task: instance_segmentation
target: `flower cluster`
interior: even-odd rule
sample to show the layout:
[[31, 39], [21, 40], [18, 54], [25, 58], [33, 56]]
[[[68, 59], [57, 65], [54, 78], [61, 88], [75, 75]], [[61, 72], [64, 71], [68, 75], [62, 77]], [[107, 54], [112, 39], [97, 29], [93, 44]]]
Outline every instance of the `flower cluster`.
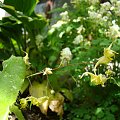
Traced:
[[61, 63], [63, 66], [67, 64], [68, 62], [69, 64], [69, 62], [72, 58], [72, 54], [69, 47], [65, 47], [67, 48], [62, 49], [61, 54], [61, 58], [60, 56], [61, 62]]
[[52, 28], [49, 30], [49, 34], [55, 33], [53, 32], [57, 29], [58, 29], [63, 25], [67, 23], [66, 21], [58, 20], [60, 21], [56, 21], [58, 22], [50, 27]]
[[96, 74], [96, 69], [99, 64], [106, 64], [110, 63], [113, 59], [114, 56], [115, 58], [115, 54], [117, 54], [115, 51], [111, 50], [111, 48], [112, 44], [109, 44], [111, 45], [107, 48], [104, 48], [104, 52], [102, 57], [99, 58], [97, 63], [96, 63], [94, 68], [93, 71], [94, 69], [94, 74], [90, 72], [87, 72], [83, 73], [83, 75], [79, 77], [81, 78], [85, 75], [90, 75], [91, 77], [91, 81], [90, 79], [91, 83], [93, 83], [95, 85], [102, 85], [104, 87], [105, 82], [110, 78], [107, 76], [111, 76], [113, 73], [114, 72], [108, 69], [105, 73], [105, 75], [101, 74], [96, 75], [98, 74]]
[[100, 11], [100, 13], [104, 14], [108, 12], [108, 11], [112, 9], [111, 7], [113, 6], [109, 3], [111, 2], [106, 2], [102, 4], [101, 4], [100, 8], [101, 6]]
[[73, 19], [73, 22], [76, 23], [81, 21], [82, 17], [78, 17], [75, 19]]
[[77, 38], [74, 38], [73, 44], [77, 45], [81, 43], [80, 42], [84, 41], [83, 40], [83, 36], [82, 35], [78, 35], [78, 36], [75, 37]]
[[28, 104], [28, 102], [31, 102], [31, 106], [32, 105], [39, 107], [42, 113], [46, 115], [47, 115], [48, 108], [49, 108], [54, 112], [55, 112], [59, 115], [61, 116], [63, 113], [63, 108], [64, 98], [60, 93], [56, 93], [55, 96], [50, 95], [52, 96], [45, 96], [38, 98], [32, 96], [25, 98], [20, 99], [20, 104], [22, 109], [23, 109], [27, 108]]
[[77, 30], [77, 34], [78, 34], [74, 39], [73, 44], [77, 45], [81, 43], [79, 42], [82, 42], [84, 38], [82, 34], [82, 32], [85, 32], [85, 27], [84, 29], [83, 25], [81, 25], [75, 30]]
[[50, 31], [49, 29], [49, 34], [51, 34], [57, 29], [58, 30], [61, 26], [62, 28], [62, 25], [66, 24], [70, 21], [69, 16], [67, 11], [64, 11], [66, 12], [62, 12], [61, 15], [60, 13], [61, 19], [57, 21], [57, 24], [56, 22], [53, 26], [52, 24]]
[[102, 15], [100, 13], [93, 11], [88, 11], [89, 17], [91, 19], [97, 22], [98, 24], [101, 20], [102, 22]]
[[85, 27], [84, 29], [83, 25], [79, 25], [81, 26], [77, 28], [77, 33], [80, 34], [81, 34], [82, 31], [85, 32]]
[[67, 11], [60, 13], [60, 15], [63, 21], [69, 21], [70, 20], [68, 15], [68, 11]]
[[118, 0], [111, 0], [112, 8], [111, 9], [115, 14], [116, 16], [120, 16], [120, 1]]
[[[73, 46], [71, 46], [73, 53], [80, 53], [79, 50], [81, 50], [81, 44], [82, 42], [85, 49], [85, 50], [90, 49], [85, 46], [87, 46], [92, 47], [92, 43], [99, 38], [108, 38], [108, 43], [111, 42], [111, 38], [113, 40], [115, 40], [120, 37], [120, 34], [119, 21], [117, 21], [117, 17], [119, 16], [120, 12], [120, 1], [114, 0], [110, 0], [110, 2], [106, 2], [102, 3], [101, 4], [99, 0], [71, 0], [71, 1], [73, 4], [75, 9], [78, 8], [77, 14], [70, 17], [71, 14], [67, 14], [69, 13], [67, 11], [63, 12], [60, 14], [61, 18], [62, 19], [57, 22], [62, 24], [56, 24], [51, 27], [54, 28], [59, 28], [59, 33], [57, 35], [59, 36], [60, 40], [64, 40], [67, 38], [69, 38], [69, 40], [74, 40], [71, 42], [75, 45]], [[105, 82], [109, 79], [107, 78], [110, 73], [110, 71], [107, 71], [105, 75], [101, 74], [96, 74], [97, 69], [96, 68], [101, 64], [105, 64], [107, 65], [114, 59], [116, 52], [112, 50], [111, 49], [112, 43], [108, 48], [104, 48], [104, 52], [102, 57], [99, 58], [96, 64], [92, 66], [93, 72], [94, 73], [87, 72], [91, 77], [91, 83], [93, 83], [96, 85], [100, 85], [104, 86]], [[69, 47], [62, 49], [61, 53], [60, 54], [61, 65], [65, 66], [72, 58], [72, 54]], [[64, 25], [65, 23], [66, 25], [61, 28], [63, 29], [60, 29], [61, 26]], [[66, 43], [70, 43], [70, 41], [68, 42], [65, 41], [65, 45]], [[82, 5], [78, 3], [83, 3]], [[102, 40], [99, 42], [102, 43]], [[69, 22], [70, 24], [69, 26], [68, 24]], [[103, 44], [99, 45], [102, 46]], [[83, 8], [87, 7], [86, 8], [86, 9]], [[105, 46], [107, 44], [106, 42]], [[78, 54], [74, 55], [77, 56], [77, 55]], [[90, 69], [86, 70], [89, 71], [89, 70]], [[77, 48], [72, 48], [75, 47]], [[80, 6], [80, 10], [79, 8]], [[64, 34], [64, 38], [63, 36]]]
[[107, 32], [106, 31], [107, 36], [114, 40], [116, 40], [119, 36], [120, 38], [120, 27], [114, 22], [116, 21], [112, 21], [112, 26], [110, 26]]

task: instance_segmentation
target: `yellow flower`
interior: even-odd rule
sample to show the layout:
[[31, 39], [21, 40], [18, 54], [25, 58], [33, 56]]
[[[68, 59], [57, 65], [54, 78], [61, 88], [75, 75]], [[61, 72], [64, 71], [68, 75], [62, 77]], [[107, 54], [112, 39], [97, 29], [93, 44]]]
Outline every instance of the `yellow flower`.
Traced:
[[20, 99], [20, 102], [21, 108], [25, 109], [27, 106], [27, 100], [25, 98], [21, 98], [23, 99]]
[[39, 106], [39, 104], [38, 99], [32, 96], [30, 97], [29, 98], [29, 99], [33, 105]]
[[104, 56], [103, 56], [99, 58], [98, 61], [95, 65], [94, 70], [93, 68], [94, 72], [95, 72], [98, 65], [101, 64], [106, 64], [110, 63], [113, 59], [114, 58], [108, 58]]
[[103, 75], [101, 74], [97, 75], [89, 72], [85, 72], [81, 77], [81, 78], [85, 75], [90, 75], [91, 79], [91, 83], [93, 83], [95, 85], [102, 85], [103, 88], [104, 86], [104, 85], [108, 78], [107, 78]]
[[117, 54], [115, 51], [111, 50], [112, 43], [108, 48], [104, 48], [104, 56], [108, 58], [115, 57], [115, 54]]
[[105, 73], [108, 77], [109, 76], [115, 74], [112, 70], [108, 69]]
[[103, 56], [99, 58], [97, 63], [95, 64], [94, 71], [95, 72], [98, 65], [101, 64], [106, 64], [110, 63], [113, 59], [114, 56], [115, 58], [115, 54], [119, 54], [112, 50], [111, 49], [112, 44], [109, 44], [111, 45], [107, 48], [104, 48], [104, 56]]
[[28, 53], [24, 52], [26, 54], [24, 58], [23, 56], [23, 59], [25, 63], [25, 64], [29, 66], [30, 64], [29, 60]]
[[107, 78], [103, 75], [102, 74], [96, 75], [92, 74], [90, 75], [91, 77], [91, 82], [96, 85], [102, 85], [104, 88], [104, 85], [107, 80]]

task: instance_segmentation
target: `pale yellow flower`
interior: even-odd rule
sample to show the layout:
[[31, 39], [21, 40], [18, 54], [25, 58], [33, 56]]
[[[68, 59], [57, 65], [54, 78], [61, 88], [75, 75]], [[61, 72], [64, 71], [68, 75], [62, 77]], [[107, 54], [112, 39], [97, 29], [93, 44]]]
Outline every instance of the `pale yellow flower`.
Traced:
[[29, 60], [28, 53], [27, 53], [23, 51], [26, 55], [25, 54], [25, 58], [24, 56], [23, 59], [25, 63], [25, 64], [29, 66], [30, 64]]
[[101, 64], [106, 64], [110, 63], [113, 59], [114, 58], [108, 58], [104, 56], [103, 56], [99, 58], [98, 61], [95, 65], [94, 70], [93, 68], [94, 72], [95, 72], [98, 65]]
[[45, 68], [44, 73], [43, 71], [43, 75], [47, 75], [52, 74], [52, 68]]
[[103, 88], [104, 86], [104, 85], [108, 78], [107, 78], [103, 75], [101, 74], [97, 75], [89, 72], [85, 72], [80, 78], [81, 78], [85, 75], [90, 75], [91, 79], [91, 83], [93, 83], [95, 85], [102, 85]]
[[38, 99], [32, 96], [27, 98], [29, 99], [27, 100], [30, 100], [33, 105], [39, 106], [39, 102]]
[[115, 74], [112, 70], [108, 69], [109, 70], [105, 71], [105, 74], [108, 76]]
[[95, 72], [98, 65], [101, 64], [106, 64], [110, 63], [113, 59], [114, 56], [115, 58], [115, 54], [119, 54], [112, 50], [111, 49], [112, 44], [109, 44], [111, 45], [107, 48], [104, 48], [104, 53], [103, 54], [105, 55], [99, 58], [97, 63], [95, 64], [94, 71]]
[[111, 50], [112, 43], [108, 48], [104, 48], [104, 56], [108, 58], [109, 58], [113, 59], [110, 57], [115, 57], [115, 54], [117, 54], [115, 51]]

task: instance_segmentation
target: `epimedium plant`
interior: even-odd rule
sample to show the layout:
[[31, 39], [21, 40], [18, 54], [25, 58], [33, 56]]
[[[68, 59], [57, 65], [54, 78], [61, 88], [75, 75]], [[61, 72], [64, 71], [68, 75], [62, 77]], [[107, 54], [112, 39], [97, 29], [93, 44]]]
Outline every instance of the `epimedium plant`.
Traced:
[[[19, 56], [17, 55], [24, 56], [25, 50], [30, 49], [26, 52], [32, 49], [37, 50], [36, 40], [36, 35], [40, 34], [41, 33], [41, 29], [43, 29], [47, 22], [46, 21], [42, 16], [36, 16], [33, 12], [37, 1], [35, 0], [29, 1], [29, 6], [26, 1], [14, 1], [4, 0], [4, 4], [0, 3], [0, 7], [10, 14], [10, 16], [2, 19], [0, 22], [0, 28], [1, 26], [0, 33], [0, 37], [1, 35], [0, 42], [1, 55], [0, 60], [2, 61], [8, 58], [13, 54]], [[24, 84], [25, 72], [26, 74], [25, 64], [29, 65], [28, 60], [27, 62], [28, 56], [27, 52], [26, 56], [22, 61], [22, 57], [18, 58], [12, 57], [8, 60], [6, 60], [3, 64], [3, 70], [1, 73], [1, 80], [0, 78], [1, 83], [1, 87], [0, 92], [2, 97], [0, 99], [0, 108], [1, 110], [0, 115], [0, 119], [3, 120], [7, 119], [9, 111], [14, 112], [18, 118], [19, 119], [24, 119], [21, 112], [18, 107], [13, 105], [15, 102], [17, 98], [19, 91], [23, 92], [26, 87], [24, 86], [28, 85], [28, 83]], [[28, 48], [29, 45], [32, 46]], [[30, 43], [29, 41], [30, 38]]]
[[[19, 106], [22, 111], [25, 109], [29, 109], [33, 106], [37, 106], [43, 114], [47, 115], [49, 109], [53, 112], [55, 112], [65, 120], [70, 119], [76, 120], [85, 119], [101, 119], [108, 120], [110, 117], [112, 120], [120, 118], [119, 113], [119, 108], [117, 107], [119, 104], [120, 83], [119, 78], [120, 78], [119, 73], [120, 69], [119, 67], [120, 39], [119, 41], [120, 35], [119, 11], [120, 1], [114, 0], [110, 0], [110, 2], [101, 3], [97, 0], [92, 1], [88, 0], [71, 0], [71, 7], [64, 3], [62, 10], [63, 12], [60, 13], [60, 19], [53, 25], [49, 26], [48, 22], [43, 16], [34, 14], [35, 0], [30, 1], [29, 6], [26, 1], [5, 0], [4, 4], [0, 3], [0, 7], [8, 12], [11, 16], [4, 18], [0, 22], [1, 29], [0, 30], [1, 38], [0, 49], [4, 52], [6, 56], [1, 55], [1, 60], [8, 58], [11, 54], [23, 56], [26, 54], [24, 61], [27, 65], [26, 74], [26, 78], [24, 83], [22, 87], [21, 93], [22, 95], [26, 89], [30, 93], [24, 98], [19, 99]], [[2, 107], [4, 111], [4, 116], [7, 111], [6, 109], [14, 103], [16, 99], [20, 86], [19, 86], [15, 95], [13, 101], [8, 104], [7, 103]], [[16, 109], [10, 109], [17, 115]], [[10, 81], [14, 78], [7, 77]], [[6, 76], [6, 73], [0, 75], [2, 76]], [[3, 92], [4, 96], [8, 94]], [[5, 89], [2, 87], [1, 86], [2, 91]], [[9, 94], [13, 94], [12, 90]], [[2, 86], [6, 83], [3, 82]], [[91, 77], [87, 77], [88, 74]], [[4, 79], [0, 80], [4, 82]], [[22, 72], [25, 73], [24, 69]], [[15, 74], [18, 76], [18, 73]], [[9, 86], [10, 88], [13, 86]], [[20, 119], [18, 115], [18, 119]], [[4, 73], [4, 66], [3, 71]], [[12, 107], [15, 108], [16, 106]]]
[[[24, 56], [24, 52], [26, 55], [23, 59], [26, 65], [28, 65], [28, 70], [30, 66], [30, 64], [28, 60], [29, 59], [30, 59], [31, 65], [33, 69], [41, 70], [43, 69], [44, 63], [45, 61], [45, 66], [49, 65], [49, 63], [47, 63], [47, 57], [43, 53], [49, 51], [49, 49], [45, 50], [44, 47], [48, 45], [43, 46], [43, 40], [45, 40], [46, 36], [44, 32], [45, 32], [47, 28], [46, 23], [47, 25], [47, 22], [45, 18], [41, 16], [37, 16], [33, 11], [33, 6], [37, 3], [33, 0], [32, 4], [28, 5], [28, 8], [24, 7], [18, 7], [19, 5], [23, 5], [24, 1], [13, 1], [6, 0], [5, 2], [4, 0], [4, 4], [0, 3], [0, 7], [10, 14], [10, 16], [8, 17], [3, 18], [1, 22], [1, 50], [5, 51], [6, 54], [8, 51], [8, 56], [3, 57], [1, 53], [1, 60], [3, 60], [7, 58], [12, 54], [17, 55]], [[25, 99], [21, 99], [20, 101], [21, 105], [21, 108], [27, 107], [27, 101], [34, 105], [35, 105], [40, 108], [43, 114], [47, 114], [48, 105], [52, 111], [59, 113], [57, 114], [61, 116], [62, 116], [63, 112], [63, 105], [64, 99], [63, 95], [58, 92], [56, 92], [53, 90], [47, 87], [46, 93], [42, 95], [38, 94], [37, 96], [35, 93], [36, 89], [38, 92], [44, 92], [48, 83], [48, 80], [45, 85], [42, 83], [36, 82], [36, 84], [35, 85], [33, 81], [32, 87], [30, 87], [30, 95], [32, 96]], [[19, 86], [11, 86], [11, 85], [8, 87], [15, 87], [17, 92], [14, 96], [14, 100], [9, 102], [2, 106], [1, 104], [1, 109], [5, 112], [0, 115], [1, 119], [7, 119], [7, 116], [9, 111], [9, 107], [14, 103], [15, 103], [18, 93], [19, 89], [21, 93], [25, 92], [24, 91], [28, 86], [28, 81], [26, 84], [25, 80], [23, 85], [18, 82]], [[24, 119], [20, 111], [16, 106], [12, 106], [10, 109], [18, 118], [19, 119]], [[62, 89], [59, 91], [62, 91], [68, 98], [68, 100], [70, 95], [70, 99], [72, 99], [70, 92], [66, 89]], [[51, 69], [49, 68], [45, 68], [44, 72], [40, 72], [44, 75], [52, 74]], [[6, 96], [10, 94], [4, 93], [3, 92], [4, 96]], [[12, 75], [6, 77], [11, 80], [14, 78], [8, 78]], [[13, 90], [9, 93], [13, 94]], [[31, 75], [26, 78], [28, 78], [34, 75]], [[29, 70], [26, 72], [28, 75]], [[11, 83], [16, 81], [12, 80]], [[2, 102], [5, 99], [1, 99]], [[20, 68], [18, 71], [21, 72]], [[18, 61], [17, 63], [21, 65]], [[2, 89], [1, 93], [4, 90]], [[48, 42], [45, 44], [49, 44]], [[28, 58], [28, 54], [29, 54], [29, 58]], [[35, 58], [36, 56], [36, 59], [32, 59]], [[21, 91], [20, 89], [22, 86]], [[14, 62], [14, 61], [15, 60], [11, 61]], [[35, 72], [34, 70], [32, 71]], [[24, 72], [26, 71], [22, 71], [23, 72]], [[17, 72], [16, 75], [17, 77]], [[44, 80], [45, 82], [45, 77]]]
[[[119, 51], [118, 47], [119, 45], [119, 21], [118, 23], [119, 18], [118, 9], [117, 7], [119, 3], [119, 1], [111, 1], [111, 3], [107, 2], [101, 5], [99, 1], [90, 2], [92, 1], [84, 1], [80, 0], [80, 1], [73, 0], [72, 3], [74, 4], [73, 8], [73, 12], [66, 11], [60, 14], [61, 18], [61, 19], [57, 21], [57, 23], [52, 26], [48, 33], [52, 37], [53, 41], [56, 39], [61, 43], [59, 48], [65, 47], [67, 47], [62, 50], [66, 50], [68, 53], [69, 58], [63, 58], [65, 62], [67, 59], [68, 61], [72, 58], [71, 62], [75, 60], [76, 61], [86, 63], [89, 65], [87, 67], [85, 64], [80, 66], [84, 68], [86, 66], [87, 69], [91, 69], [95, 72], [96, 67], [100, 64], [106, 64], [110, 63], [113, 59], [112, 57], [114, 57], [116, 52], [114, 52], [111, 48], [113, 44], [113, 46], [115, 50]], [[100, 58], [98, 57], [102, 54], [103, 48], [104, 50], [104, 56], [99, 59], [94, 68], [94, 62], [96, 62], [96, 58]], [[70, 48], [73, 54], [73, 55], [69, 52], [70, 50]], [[106, 6], [109, 8], [104, 9], [105, 7]], [[83, 72], [85, 71], [81, 71], [81, 75]], [[77, 4], [80, 2], [82, 4]], [[69, 8], [70, 7], [66, 8], [68, 10]], [[74, 12], [75, 14], [71, 14]], [[60, 61], [64, 63], [62, 60]], [[105, 69], [101, 71], [103, 72]], [[118, 59], [115, 60], [119, 61]], [[86, 8], [86, 10], [83, 9]], [[117, 16], [115, 17], [112, 16]], [[61, 54], [62, 56], [62, 51]], [[62, 58], [61, 56], [60, 59]], [[90, 64], [88, 63], [91, 62]]]
[[[84, 0], [72, 0], [73, 7], [71, 11], [71, 5], [70, 8], [66, 4], [62, 7], [65, 7], [66, 11], [60, 14], [61, 19], [56, 22], [56, 24], [52, 25], [50, 31], [49, 29], [48, 36], [54, 41], [58, 43], [59, 41], [59, 49], [61, 49], [61, 56], [63, 55], [62, 51], [66, 50], [64, 53], [65, 57], [60, 57], [61, 62], [64, 66], [67, 60], [70, 62], [68, 66], [70, 65], [72, 72], [68, 73], [69, 75], [68, 82], [70, 78], [75, 81], [77, 86], [73, 88], [73, 103], [68, 105], [69, 107], [64, 110], [69, 111], [74, 111], [70, 113], [68, 119], [97, 119], [102, 119], [100, 118], [96, 118], [95, 112], [88, 113], [91, 108], [95, 111], [96, 107], [95, 108], [93, 104], [100, 105], [100, 101], [106, 93], [103, 91], [105, 86], [108, 92], [112, 88], [113, 92], [109, 93], [110, 100], [115, 101], [114, 97], [119, 93], [119, 55], [119, 39], [120, 35], [119, 20], [119, 7], [120, 2], [116, 0], [110, 0], [110, 2], [106, 2], [102, 4], [98, 0], [94, 1]], [[85, 116], [79, 117], [83, 112], [79, 110], [89, 104], [90, 108], [86, 106], [86, 118], [83, 117]], [[99, 97], [95, 99], [98, 93], [93, 92], [99, 90]], [[111, 114], [112, 118], [110, 119], [115, 119], [115, 114]], [[106, 109], [105, 104], [101, 104], [102, 107]], [[91, 78], [87, 77], [82, 77], [89, 74]], [[108, 119], [107, 116], [107, 112], [105, 117], [104, 115], [104, 119]], [[94, 101], [91, 106], [89, 101]], [[73, 71], [72, 68], [73, 66], [76, 66]], [[117, 87], [115, 91], [113, 90], [115, 86]], [[94, 113], [93, 118], [90, 116]], [[107, 102], [106, 98], [104, 101], [102, 102]], [[119, 100], [117, 98], [116, 105]], [[115, 104], [112, 101], [110, 104]], [[101, 90], [103, 94], [100, 94]], [[76, 108], [78, 112], [76, 114]], [[74, 112], [75, 116], [72, 116]], [[87, 114], [91, 115], [87, 117]], [[77, 98], [80, 96], [80, 99]], [[118, 110], [117, 113], [118, 115]]]

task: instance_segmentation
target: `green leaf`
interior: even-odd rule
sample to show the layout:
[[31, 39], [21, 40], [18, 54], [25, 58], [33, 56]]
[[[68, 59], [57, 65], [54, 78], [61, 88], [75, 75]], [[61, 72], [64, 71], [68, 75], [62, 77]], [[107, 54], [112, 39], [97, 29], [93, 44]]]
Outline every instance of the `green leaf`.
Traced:
[[98, 118], [102, 118], [104, 115], [103, 108], [99, 107], [97, 108], [95, 113]]
[[118, 111], [118, 109], [117, 105], [112, 105], [110, 108], [111, 112], [114, 113], [117, 111]]
[[41, 83], [35, 81], [31, 84], [33, 85], [29, 87], [29, 91], [31, 96], [38, 98], [43, 97], [47, 95], [48, 97], [50, 94], [50, 90], [51, 89], [47, 88], [47, 83], [45, 80], [44, 82], [40, 84]]
[[61, 91], [66, 98], [71, 101], [73, 100], [73, 98], [72, 94], [69, 90], [65, 88], [61, 88]]
[[85, 120], [90, 120], [91, 116], [89, 114], [85, 114], [84, 119]]
[[38, 1], [39, 0], [4, 0], [4, 2], [7, 6], [8, 5], [15, 7], [15, 9], [22, 12], [26, 15], [31, 15], [33, 13], [34, 9], [35, 6]]
[[17, 106], [13, 105], [10, 107], [10, 111], [12, 112], [17, 116], [18, 120], [25, 120], [25, 119], [21, 111]]
[[[43, 30], [45, 26], [47, 23], [46, 19], [42, 16], [35, 16], [30, 17], [25, 14], [24, 14], [21, 12], [16, 10], [13, 6], [7, 5], [0, 3], [0, 8], [4, 9], [4, 10], [10, 14], [12, 15], [9, 17], [3, 18], [1, 23], [0, 24], [1, 29], [3, 33], [1, 33], [5, 36], [9, 36], [9, 38], [13, 38], [16, 42], [17, 40], [17, 44], [20, 50], [21, 47], [24, 51], [26, 48], [26, 41], [27, 37], [23, 37], [22, 28], [24, 28], [27, 33], [28, 31], [28, 35], [25, 35], [29, 37], [31, 42], [31, 46], [36, 47], [36, 42], [35, 44], [36, 36], [42, 32], [43, 34]], [[6, 40], [7, 39], [3, 40], [6, 41]], [[17, 34], [14, 34], [15, 33]]]
[[105, 119], [106, 120], [115, 120], [114, 114], [108, 113], [107, 112]]
[[0, 72], [0, 96], [3, 96], [1, 97], [0, 98], [0, 120], [5, 120], [7, 117], [9, 110], [9, 106], [10, 106], [15, 102], [20, 89], [21, 89], [21, 87], [24, 81], [25, 75], [25, 71], [26, 67], [24, 62], [22, 58], [23, 57], [19, 57], [11, 56], [9, 59], [3, 62], [3, 70], [4, 71]]

